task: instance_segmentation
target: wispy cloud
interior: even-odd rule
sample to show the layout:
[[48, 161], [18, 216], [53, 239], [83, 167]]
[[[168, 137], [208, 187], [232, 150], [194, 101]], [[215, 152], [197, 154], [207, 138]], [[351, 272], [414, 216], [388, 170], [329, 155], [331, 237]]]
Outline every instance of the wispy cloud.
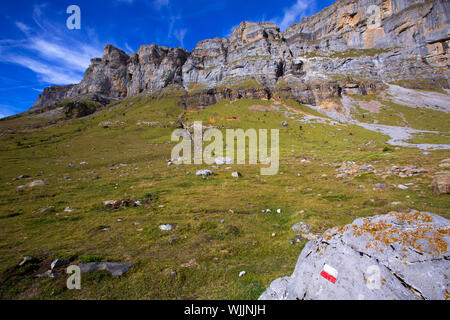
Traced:
[[101, 45], [95, 44], [88, 44], [77, 39], [72, 38], [66, 32], [65, 25], [56, 25], [46, 19], [43, 12], [45, 5], [37, 5], [33, 7], [33, 19], [38, 27], [39, 32], [36, 32], [33, 27], [27, 25], [20, 21], [15, 22], [16, 27], [24, 33], [25, 39], [4, 41], [0, 42], [0, 52], [1, 50], [0, 62], [11, 63], [24, 67], [36, 73], [37, 77], [41, 82], [49, 84], [68, 84], [80, 82], [83, 77], [84, 72], [90, 64], [90, 59], [102, 55]]
[[176, 39], [180, 42], [181, 46], [184, 47], [184, 39], [187, 32], [187, 29], [183, 28], [184, 29], [177, 29], [174, 31], [174, 35]]
[[0, 104], [0, 119], [3, 118], [13, 115], [19, 112], [20, 111], [16, 108], [12, 106], [4, 104]]
[[125, 43], [125, 47], [126, 51], [129, 51], [126, 53], [130, 54], [135, 52], [136, 51], [132, 48], [131, 47], [128, 43]]
[[315, 0], [298, 0], [290, 7], [282, 9], [284, 13], [282, 17], [279, 17], [272, 19], [273, 22], [279, 26], [280, 26], [281, 30], [285, 30], [286, 29], [295, 22], [300, 22], [302, 17], [308, 16], [312, 13], [315, 7]]

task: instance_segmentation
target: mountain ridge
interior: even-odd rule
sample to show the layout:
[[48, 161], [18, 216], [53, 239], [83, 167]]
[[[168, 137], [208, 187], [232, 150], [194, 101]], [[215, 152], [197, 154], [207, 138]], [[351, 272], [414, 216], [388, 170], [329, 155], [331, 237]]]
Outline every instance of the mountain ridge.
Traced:
[[[365, 94], [384, 88], [387, 82], [402, 81], [405, 86], [443, 88], [449, 88], [449, 70], [448, 47], [450, 31], [448, 21], [450, 6], [448, 1], [394, 0], [339, 0], [330, 6], [281, 32], [278, 26], [270, 22], [253, 23], [245, 21], [235, 28], [229, 38], [206, 39], [199, 42], [191, 52], [179, 47], [171, 48], [154, 44], [141, 46], [137, 52], [129, 55], [111, 45], [105, 45], [103, 58], [93, 58], [80, 83], [66, 86], [52, 86], [45, 89], [30, 111], [34, 111], [51, 106], [65, 99], [86, 99], [106, 104], [121, 98], [142, 94], [153, 94], [161, 90], [178, 90], [184, 93], [183, 105], [210, 105], [222, 99], [283, 97], [293, 99], [302, 103], [317, 104], [325, 100], [352, 93]], [[381, 25], [374, 28], [367, 25], [371, 13], [367, 11], [374, 4], [380, 9]]]

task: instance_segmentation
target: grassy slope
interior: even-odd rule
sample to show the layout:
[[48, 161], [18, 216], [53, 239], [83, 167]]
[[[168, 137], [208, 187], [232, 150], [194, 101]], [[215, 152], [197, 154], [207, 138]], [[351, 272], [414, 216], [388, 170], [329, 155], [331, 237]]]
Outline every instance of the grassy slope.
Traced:
[[[183, 165], [166, 166], [173, 144], [169, 141], [173, 128], [151, 128], [136, 125], [137, 120], [156, 121], [170, 126], [177, 116], [184, 114], [174, 97], [155, 100], [134, 98], [119, 103], [89, 117], [68, 121], [40, 129], [20, 130], [21, 119], [0, 122], [0, 128], [15, 128], [16, 133], [0, 136], [0, 274], [4, 275], [26, 255], [79, 260], [131, 261], [137, 263], [124, 277], [114, 278], [103, 272], [83, 275], [81, 291], [64, 290], [66, 277], [34, 279], [29, 274], [0, 283], [0, 298], [109, 299], [255, 299], [276, 277], [290, 275], [304, 243], [290, 246], [289, 241], [295, 234], [289, 228], [302, 220], [312, 225], [314, 232], [321, 232], [332, 226], [350, 223], [357, 217], [373, 215], [407, 207], [434, 212], [449, 218], [449, 196], [435, 196], [429, 191], [430, 176], [407, 178], [387, 177], [365, 174], [349, 179], [337, 180], [334, 162], [349, 160], [371, 164], [381, 169], [397, 165], [413, 164], [434, 171], [439, 161], [450, 156], [448, 151], [434, 151], [430, 157], [424, 157], [418, 149], [399, 149], [383, 152], [387, 138], [359, 127], [312, 124], [298, 124], [288, 118], [289, 128], [279, 126], [286, 116], [280, 111], [250, 111], [248, 107], [255, 104], [270, 105], [268, 101], [239, 100], [233, 103], [225, 102], [185, 115], [185, 121], [203, 120], [205, 124], [234, 128], [280, 128], [280, 175], [259, 177], [259, 166], [232, 165], [233, 170], [217, 169], [214, 176], [205, 180], [195, 176], [195, 171], [209, 166]], [[102, 207], [102, 201], [112, 199], [141, 198], [153, 193], [157, 200], [146, 207], [110, 211]], [[17, 191], [16, 187], [36, 179], [44, 179], [48, 186]], [[127, 122], [126, 126], [103, 128], [97, 124], [105, 120]], [[175, 223], [176, 229], [171, 232], [160, 231], [157, 226], [163, 223]], [[372, 191], [375, 182], [386, 182], [390, 186], [384, 191]], [[395, 188], [393, 184], [415, 182], [406, 192]], [[184, 268], [179, 266], [194, 259], [200, 268]], [[55, 209], [40, 215], [32, 212], [52, 205]], [[237, 170], [244, 175], [239, 181], [231, 177], [231, 172]], [[179, 242], [169, 245], [167, 240], [174, 235], [181, 237]], [[12, 180], [22, 174], [31, 175], [29, 180]], [[293, 104], [293, 108], [307, 113], [309, 108]], [[110, 171], [111, 163], [128, 165]], [[67, 214], [63, 211], [67, 205], [77, 209]], [[238, 234], [230, 233], [230, 226], [238, 226]], [[304, 165], [299, 161], [305, 156], [312, 162]], [[100, 226], [111, 226], [111, 231], [99, 231]], [[240, 121], [226, 121], [226, 117], [239, 117]], [[247, 275], [239, 279], [238, 273], [246, 269]], [[178, 272], [175, 278], [169, 276], [170, 269]], [[392, 201], [400, 201], [402, 205], [392, 206]], [[273, 213], [260, 213], [269, 207]], [[69, 163], [77, 164], [75, 168], [68, 168]], [[274, 213], [278, 208], [282, 209], [282, 214]], [[39, 120], [25, 120], [33, 124]], [[63, 179], [68, 174], [72, 180]], [[86, 160], [88, 165], [79, 165]]]

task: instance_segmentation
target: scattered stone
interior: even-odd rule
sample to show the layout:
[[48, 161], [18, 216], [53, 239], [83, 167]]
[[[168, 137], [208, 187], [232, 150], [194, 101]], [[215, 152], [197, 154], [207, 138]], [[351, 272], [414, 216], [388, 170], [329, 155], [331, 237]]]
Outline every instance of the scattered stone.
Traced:
[[31, 176], [24, 174], [26, 175], [22, 175], [17, 178], [19, 179], [23, 179], [28, 178]]
[[226, 233], [230, 235], [237, 235], [239, 232], [239, 228], [238, 228], [235, 226], [229, 225], [227, 228], [227, 229]]
[[36, 277], [41, 278], [46, 277], [55, 278], [56, 276], [56, 274], [51, 270], [49, 270], [43, 273], [37, 274]]
[[281, 124], [281, 126], [286, 127], [288, 127], [288, 123], [286, 121], [282, 121]]
[[75, 167], [75, 165], [71, 163], [67, 166], [72, 168]]
[[404, 185], [400, 184], [396, 186], [398, 187], [396, 188], [402, 189], [400, 190], [404, 190], [408, 189], [408, 187]]
[[74, 209], [70, 207], [66, 207], [64, 210], [64, 212], [70, 212], [74, 211]]
[[308, 242], [302, 251], [292, 275], [275, 280], [265, 292], [260, 296], [259, 300], [302, 300], [354, 300], [358, 299], [371, 300], [389, 299], [394, 300], [426, 299], [433, 300], [443, 300], [448, 298], [448, 260], [450, 239], [449, 234], [450, 224], [448, 220], [440, 216], [425, 212], [411, 211], [409, 212], [393, 212], [383, 215], [357, 219], [350, 225], [329, 229], [319, 239]]
[[232, 175], [232, 177], [237, 178], [242, 177], [242, 174], [238, 172], [233, 172]]
[[28, 263], [31, 263], [35, 261], [37, 259], [32, 258], [34, 257], [29, 256], [25, 256], [19, 264], [19, 266], [22, 266]]
[[109, 272], [112, 276], [121, 276], [127, 272], [134, 264], [132, 263], [127, 262], [123, 263], [115, 262], [92, 262], [90, 263], [80, 263], [79, 266], [82, 273], [88, 273], [97, 271], [101, 271], [105, 270]]
[[42, 180], [36, 180], [34, 181], [33, 181], [27, 184], [26, 187], [31, 188], [36, 187], [45, 186], [45, 182]]
[[155, 199], [149, 198], [145, 198], [147, 199], [135, 200], [126, 199], [122, 200], [111, 200], [103, 201], [103, 205], [110, 208], [114, 209], [118, 209], [132, 207], [139, 207], [149, 203], [153, 201]]
[[292, 230], [297, 233], [309, 233], [311, 230], [311, 226], [308, 224], [304, 222], [300, 222], [292, 226]]
[[445, 171], [443, 172], [437, 172], [433, 177], [433, 179], [431, 185], [431, 190], [437, 195], [445, 194], [449, 194], [450, 192], [450, 171]]
[[169, 244], [173, 244], [177, 242], [177, 240], [178, 242], [180, 238], [177, 236], [173, 236], [169, 238], [169, 241], [168, 239]]
[[240, 278], [246, 274], [246, 271], [241, 271], [239, 274], [239, 278]]
[[297, 243], [299, 243], [304, 240], [303, 236], [301, 235], [296, 235], [294, 238], [289, 241], [291, 245], [293, 245]]
[[82, 162], [80, 162], [80, 165], [86, 165], [89, 163], [85, 161]]
[[200, 266], [196, 261], [195, 259], [191, 259], [189, 262], [182, 264], [181, 263], [181, 267], [186, 268], [195, 268], [199, 269], [200, 267]]
[[212, 175], [214, 173], [210, 170], [200, 170], [196, 172], [197, 177], [198, 176], [202, 176], [204, 177]]
[[442, 160], [440, 164], [439, 163], [439, 167], [444, 168], [450, 168], [450, 158]]
[[170, 231], [174, 229], [174, 226], [170, 224], [166, 224], [164, 225], [160, 225], [159, 228], [160, 230], [165, 231]]
[[55, 259], [51, 264], [51, 270], [54, 270], [56, 268], [62, 267], [67, 265], [70, 264], [70, 261], [65, 259]]
[[277, 213], [281, 214], [280, 213], [282, 212], [281, 209], [277, 209]]
[[425, 156], [430, 156], [433, 155], [429, 152], [423, 152], [422, 155]]
[[375, 186], [374, 187], [378, 189], [384, 189], [388, 186], [384, 183], [377, 183], [373, 185]]

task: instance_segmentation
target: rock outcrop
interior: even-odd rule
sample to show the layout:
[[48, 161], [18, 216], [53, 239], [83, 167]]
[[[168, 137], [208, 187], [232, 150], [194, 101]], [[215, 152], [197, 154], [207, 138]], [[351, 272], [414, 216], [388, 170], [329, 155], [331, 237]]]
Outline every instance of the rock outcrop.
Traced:
[[[173, 85], [187, 92], [183, 102], [184, 106], [212, 104], [221, 99], [236, 99], [241, 97], [262, 98], [291, 98], [303, 103], [318, 104], [324, 100], [354, 93], [363, 94], [382, 88], [384, 82], [400, 81], [405, 86], [421, 88], [427, 86], [448, 88], [450, 75], [448, 50], [450, 37], [449, 19], [450, 3], [445, 0], [432, 1], [418, 0], [338, 0], [332, 5], [313, 16], [293, 25], [283, 32], [274, 24], [269, 22], [258, 23], [244, 22], [235, 28], [228, 39], [217, 38], [200, 41], [192, 52], [179, 48], [168, 48], [155, 45], [143, 46], [136, 53], [129, 55], [110, 45], [106, 46], [103, 57], [93, 59], [80, 84], [47, 88], [33, 107], [32, 111], [48, 106], [67, 98], [83, 96], [101, 103], [138, 94], [151, 94]], [[374, 24], [373, 14], [379, 11], [380, 25]]]
[[392, 299], [446, 299], [450, 298], [449, 289], [450, 266], [449, 262], [450, 226], [449, 221], [442, 217], [424, 212], [413, 211], [409, 212], [392, 212], [386, 215], [357, 219], [352, 224], [327, 230], [318, 240], [308, 242], [301, 253], [292, 276], [275, 280], [261, 296], [261, 300], [270, 299]]

